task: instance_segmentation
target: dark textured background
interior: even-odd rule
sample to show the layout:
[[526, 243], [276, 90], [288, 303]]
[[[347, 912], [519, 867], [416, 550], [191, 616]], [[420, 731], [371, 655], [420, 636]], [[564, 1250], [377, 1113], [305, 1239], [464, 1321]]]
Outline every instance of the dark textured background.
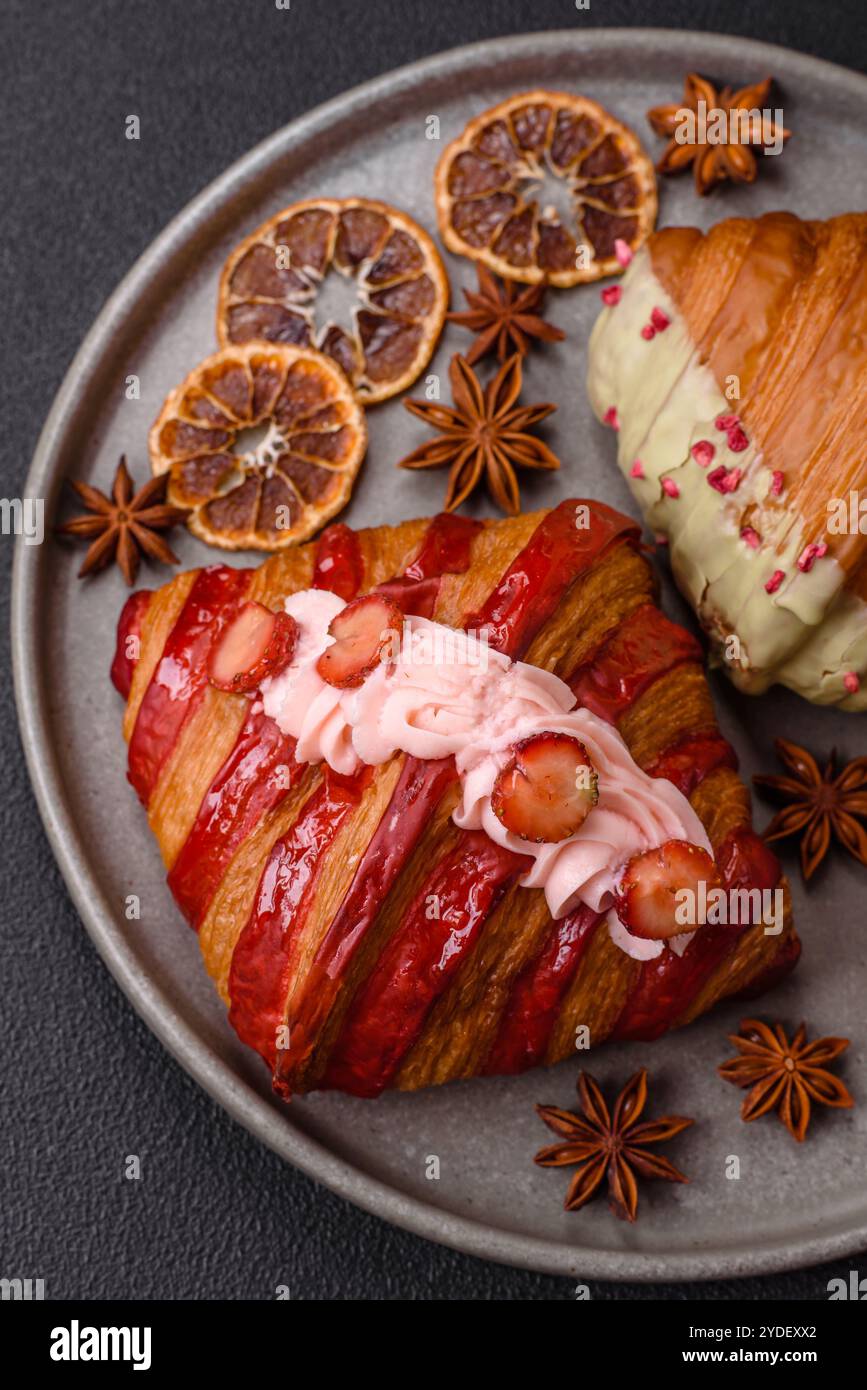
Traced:
[[[167, 220], [229, 163], [278, 126], [348, 87], [435, 51], [494, 35], [572, 26], [640, 24], [734, 32], [783, 44], [852, 66], [867, 67], [867, 14], [862, 0], [818, 4], [592, 0], [589, 14], [562, 0], [293, 0], [288, 14], [261, 0], [0, 0], [0, 157], [4, 194], [0, 259], [3, 275], [0, 495], [19, 496], [41, 423], [77, 345], [110, 291]], [[43, 1278], [53, 1298], [268, 1299], [282, 1283], [299, 1299], [409, 1299], [554, 1300], [573, 1297], [570, 1282], [487, 1264], [434, 1246], [361, 1213], [288, 1167], [237, 1126], [186, 1076], [139, 1021], [95, 954], [66, 894], [36, 813], [17, 736], [9, 672], [7, 609], [3, 603], [0, 723], [3, 966], [0, 1017], [0, 1276]], [[592, 1285], [594, 1298], [823, 1298], [829, 1277], [847, 1272], [847, 1262], [784, 1276], [709, 1285]], [[143, 1180], [124, 1181], [123, 1160], [131, 1152], [143, 1157]], [[133, 111], [143, 118], [140, 143], [124, 139], [124, 117]], [[8, 586], [13, 542], [0, 536], [2, 582]]]

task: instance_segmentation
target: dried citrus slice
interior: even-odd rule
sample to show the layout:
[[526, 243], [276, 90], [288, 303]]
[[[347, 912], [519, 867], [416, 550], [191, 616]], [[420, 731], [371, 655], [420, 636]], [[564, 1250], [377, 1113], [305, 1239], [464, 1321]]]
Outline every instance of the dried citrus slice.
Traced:
[[[384, 203], [360, 198], [310, 200], [294, 204], [272, 217], [243, 241], [228, 258], [221, 275], [218, 310], [218, 339], [223, 346], [255, 339], [314, 346], [335, 359], [345, 371], [360, 401], [367, 406], [392, 396], [411, 385], [428, 362], [441, 332], [448, 303], [448, 279], [432, 238], [407, 215]], [[341, 277], [354, 288], [353, 304], [342, 307], [351, 326], [328, 317], [321, 304], [324, 290]]]
[[224, 549], [278, 550], [307, 539], [347, 503], [366, 448], [367, 436], [365, 417], [343, 372], [330, 358], [312, 349], [259, 342], [227, 348], [205, 359], [168, 396], [148, 438], [153, 473], [171, 472], [166, 497], [172, 504], [192, 509], [187, 526], [199, 539]]
[[635, 135], [597, 103], [583, 96], [537, 89], [507, 99], [469, 122], [462, 134], [445, 149], [436, 167], [436, 199], [441, 235], [449, 250], [482, 262], [503, 277], [532, 285], [546, 279], [554, 286], [567, 287], [618, 273], [621, 268], [615, 253], [615, 240], [636, 248], [653, 229], [657, 206], [654, 169]]

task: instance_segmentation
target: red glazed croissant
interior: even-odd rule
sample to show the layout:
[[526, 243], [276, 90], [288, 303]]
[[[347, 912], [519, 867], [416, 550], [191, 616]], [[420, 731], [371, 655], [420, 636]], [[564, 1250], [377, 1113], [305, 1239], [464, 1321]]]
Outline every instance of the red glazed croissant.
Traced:
[[[800, 950], [776, 859], [751, 830], [748, 794], [736, 774], [734, 753], [717, 728], [697, 642], [654, 606], [654, 581], [631, 521], [599, 503], [571, 501], [547, 512], [483, 524], [450, 515], [355, 532], [336, 524], [315, 543], [278, 554], [253, 571], [217, 565], [181, 575], [151, 595], [134, 595], [123, 612], [113, 676], [127, 703], [124, 731], [129, 744], [129, 778], [148, 811], [180, 909], [198, 932], [205, 960], [239, 1036], [265, 1058], [283, 1095], [329, 1087], [371, 1097], [390, 1087], [412, 1089], [478, 1074], [515, 1072], [570, 1056], [582, 1024], [594, 1045], [607, 1037], [652, 1038], [699, 1015], [726, 994], [764, 987], [795, 963]], [[551, 887], [525, 887], [520, 880], [556, 848], [452, 818], [467, 800], [471, 775], [454, 756], [426, 758], [402, 752], [340, 767], [295, 758], [301, 746], [265, 711], [271, 697], [227, 693], [208, 682], [208, 662], [242, 605], [253, 600], [273, 610], [319, 596], [334, 609], [373, 588], [423, 634], [463, 628], [487, 635], [495, 674], [553, 691], [564, 720], [579, 718], [623, 752], [636, 781], [694, 819], [727, 889], [777, 889], [786, 905], [776, 935], [757, 925], [701, 925], [682, 951], [651, 940], [641, 961], [616, 944], [607, 903], [575, 902], [552, 918]], [[357, 708], [330, 687], [331, 708]], [[496, 653], [542, 668], [533, 672]], [[428, 731], [440, 737], [439, 714]]]

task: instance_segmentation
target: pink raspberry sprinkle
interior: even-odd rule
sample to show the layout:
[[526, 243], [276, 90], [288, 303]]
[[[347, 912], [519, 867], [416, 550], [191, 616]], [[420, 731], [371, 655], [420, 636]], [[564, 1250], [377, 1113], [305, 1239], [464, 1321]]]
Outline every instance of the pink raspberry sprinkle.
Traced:
[[614, 249], [616, 258], [619, 264], [625, 268], [631, 263], [634, 254], [629, 245], [623, 240], [619, 238], [614, 241]]
[[784, 476], [781, 470], [773, 470], [769, 492], [773, 496], [778, 496], [783, 492]]
[[636, 459], [630, 469], [630, 476], [636, 478], [645, 478], [644, 465], [640, 459]]
[[777, 568], [773, 573], [771, 577], [765, 583], [764, 588], [768, 594], [773, 594], [778, 590], [785, 577], [785, 572]]
[[680, 495], [680, 489], [678, 485], [673, 479], [667, 478], [662, 478], [662, 488], [666, 495], [672, 498], [678, 498]]
[[601, 290], [600, 295], [602, 301], [606, 306], [613, 307], [620, 303], [622, 296], [622, 287], [618, 285], [614, 285]]
[[651, 312], [650, 321], [654, 329], [658, 332], [664, 332], [670, 325], [671, 321], [665, 312], [660, 307], [654, 307]]
[[648, 323], [641, 328], [641, 334], [642, 338], [648, 341], [653, 339], [656, 334], [656, 330], [652, 324]]
[[730, 450], [737, 453], [742, 452], [748, 447], [749, 443], [748, 437], [740, 425], [735, 425], [727, 433], [727, 442]]
[[752, 526], [746, 526], [741, 529], [740, 536], [750, 548], [758, 549], [761, 543], [761, 538], [758, 532]]
[[737, 490], [743, 475], [742, 470], [738, 468], [727, 469], [725, 465], [720, 465], [706, 476], [709, 485], [722, 494], [730, 494]]
[[714, 423], [717, 430], [728, 432], [733, 429], [740, 426], [740, 421], [738, 415], [729, 414], [725, 414], [717, 417]]
[[669, 540], [668, 536], [660, 533], [654, 534], [654, 540], [655, 544], [661, 547], [667, 547], [669, 544]]
[[858, 675], [854, 671], [850, 671], [844, 674], [843, 681], [844, 687], [849, 694], [854, 694], [858, 692], [860, 688], [860, 680]]
[[612, 406], [605, 413], [603, 417], [603, 423], [617, 432], [620, 427], [620, 423], [616, 407]]
[[691, 453], [694, 460], [702, 467], [707, 467], [714, 457], [716, 451], [714, 446], [709, 440], [701, 440], [692, 446]]
[[807, 572], [811, 571], [816, 559], [822, 558], [826, 555], [828, 548], [827, 544], [825, 542], [808, 544], [801, 553], [797, 562], [798, 569], [803, 572]]

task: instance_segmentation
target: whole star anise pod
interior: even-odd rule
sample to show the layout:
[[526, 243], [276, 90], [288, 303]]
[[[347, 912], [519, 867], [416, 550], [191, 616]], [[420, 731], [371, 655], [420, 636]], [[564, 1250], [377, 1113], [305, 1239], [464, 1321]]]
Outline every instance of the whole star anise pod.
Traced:
[[840, 774], [836, 773], [836, 751], [832, 750], [824, 771], [820, 771], [817, 761], [806, 749], [782, 739], [776, 739], [775, 745], [778, 755], [790, 772], [790, 776], [755, 775], [752, 780], [755, 785], [788, 803], [773, 818], [762, 834], [768, 842], [800, 834], [800, 860], [803, 879], [808, 881], [824, 858], [831, 844], [832, 834], [862, 864], [867, 866], [867, 831], [855, 817], [867, 817], [867, 757], [859, 757], [846, 764]]
[[[718, 93], [710, 81], [693, 72], [686, 77], [683, 101], [660, 105], [647, 111], [647, 118], [656, 134], [667, 137], [669, 141], [657, 165], [659, 172], [669, 174], [678, 172], [693, 164], [696, 189], [700, 196], [708, 193], [713, 186], [727, 179], [749, 183], [755, 180], [758, 168], [753, 148], [764, 148], [788, 139], [792, 133], [771, 119], [769, 129], [764, 115], [747, 122], [747, 112], [764, 112], [772, 83], [771, 77], [736, 91], [727, 86]], [[699, 102], [703, 102], [708, 123], [703, 132], [695, 127], [695, 140], [682, 142], [675, 137], [688, 111], [697, 117]], [[717, 111], [724, 111], [729, 139], [711, 144], [705, 137], [713, 127], [713, 113]], [[736, 138], [732, 139], [732, 126]]]
[[484, 389], [466, 359], [456, 354], [448, 367], [454, 405], [450, 407], [434, 401], [405, 400], [405, 407], [425, 422], [440, 430], [440, 434], [408, 455], [398, 466], [410, 469], [451, 466], [444, 509], [452, 512], [468, 497], [484, 474], [492, 497], [505, 512], [515, 515], [520, 511], [520, 494], [514, 466], [551, 470], [559, 469], [560, 461], [540, 439], [526, 432], [557, 409], [553, 404], [515, 405], [522, 386], [521, 356], [513, 354]]
[[447, 319], [469, 329], [479, 335], [464, 357], [471, 366], [494, 350], [501, 364], [513, 352], [525, 355], [532, 339], [558, 341], [565, 338], [564, 332], [543, 319], [539, 312], [543, 306], [546, 290], [545, 283], [525, 287], [509, 281], [500, 280], [481, 262], [477, 264], [478, 292], [463, 290], [470, 310], [447, 313]]
[[95, 487], [71, 479], [71, 485], [91, 515], [76, 517], [56, 528], [59, 533], [92, 539], [78, 574], [80, 578], [100, 570], [115, 559], [129, 587], [133, 586], [138, 571], [141, 553], [164, 564], [178, 564], [179, 560], [165, 540], [155, 533], [170, 528], [187, 517], [185, 509], [163, 504], [168, 474], [152, 477], [134, 496], [134, 485], [127, 468], [125, 456], [121, 456], [115, 475], [111, 498]]
[[577, 1086], [582, 1115], [554, 1107], [537, 1105], [536, 1110], [544, 1122], [564, 1141], [539, 1150], [534, 1160], [539, 1165], [556, 1167], [577, 1164], [578, 1168], [568, 1188], [564, 1204], [565, 1210], [577, 1210], [589, 1201], [607, 1175], [609, 1202], [612, 1211], [620, 1218], [634, 1221], [637, 1215], [638, 1191], [636, 1176], [685, 1183], [689, 1181], [670, 1161], [649, 1151], [647, 1146], [671, 1139], [694, 1123], [689, 1117], [669, 1116], [653, 1121], [638, 1123], [647, 1099], [647, 1071], [643, 1067], [629, 1081], [617, 1098], [611, 1115], [596, 1080], [584, 1071], [579, 1076]]
[[740, 1055], [721, 1065], [718, 1070], [723, 1079], [739, 1086], [751, 1088], [741, 1107], [741, 1118], [748, 1123], [773, 1110], [795, 1139], [800, 1142], [804, 1141], [811, 1117], [811, 1101], [835, 1108], [851, 1108], [855, 1101], [841, 1080], [826, 1069], [827, 1064], [839, 1056], [849, 1045], [849, 1039], [828, 1036], [807, 1044], [805, 1025], [801, 1024], [792, 1040], [788, 1041], [782, 1025], [776, 1022], [772, 1028], [755, 1018], [741, 1021], [739, 1035], [730, 1035], [730, 1041], [738, 1048]]

